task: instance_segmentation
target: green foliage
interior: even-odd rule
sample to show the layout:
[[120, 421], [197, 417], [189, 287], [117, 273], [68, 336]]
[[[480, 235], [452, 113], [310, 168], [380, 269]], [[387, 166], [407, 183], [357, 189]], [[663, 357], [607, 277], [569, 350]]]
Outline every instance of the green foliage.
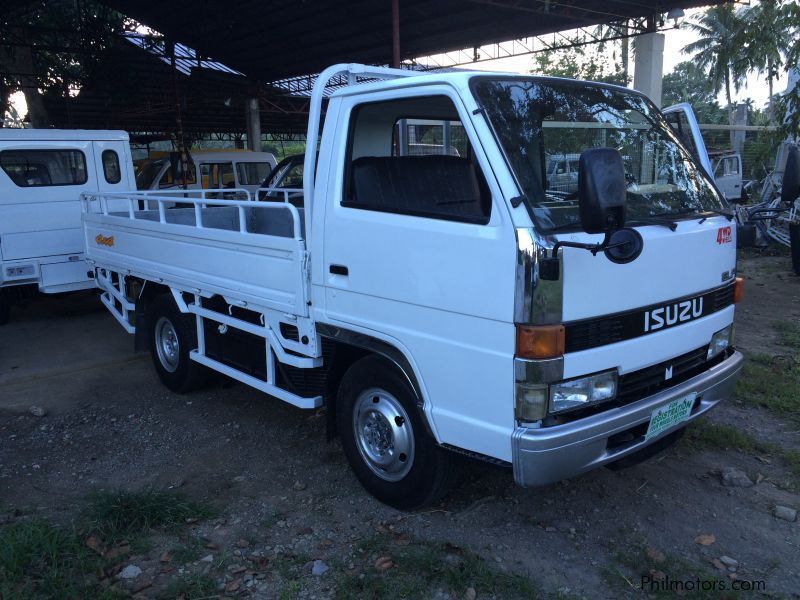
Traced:
[[92, 496], [87, 515], [91, 529], [106, 542], [113, 542], [145, 533], [151, 529], [171, 530], [193, 518], [197, 519], [210, 517], [215, 513], [209, 505], [186, 500], [175, 494], [159, 492], [121, 492], [99, 493]]
[[305, 141], [291, 141], [269, 140], [262, 143], [262, 151], [270, 152], [274, 154], [278, 162], [279, 162], [288, 156], [305, 153]]
[[184, 600], [198, 600], [202, 598], [217, 598], [215, 581], [209, 575], [196, 574], [191, 575], [186, 575], [173, 581], [160, 597], [164, 600], [169, 600], [182, 598]]
[[740, 9], [735, 9], [733, 5], [728, 3], [708, 8], [696, 20], [688, 22], [688, 28], [696, 35], [696, 40], [684, 47], [683, 52], [693, 55], [692, 61], [707, 73], [714, 93], [724, 89], [729, 108], [732, 104], [731, 85], [738, 91], [743, 83], [749, 69], [749, 64], [744, 53], [746, 28], [744, 17], [745, 13]]
[[87, 548], [74, 529], [56, 527], [40, 520], [34, 520], [9, 524], [0, 529], [0, 597], [7, 600], [29, 598], [90, 598], [109, 599], [121, 597], [118, 593], [99, 587], [95, 574], [103, 568], [104, 562], [100, 556]]
[[[339, 579], [335, 597], [342, 599], [395, 599], [433, 597], [436, 591], [442, 588], [457, 597], [463, 596], [468, 587], [475, 588], [479, 597], [514, 598], [539, 598], [540, 594], [535, 584], [525, 577], [503, 573], [489, 567], [482, 558], [466, 550], [450, 545], [427, 542], [401, 547], [394, 545], [388, 536], [377, 536], [362, 542], [360, 549], [364, 551], [365, 562], [362, 574], [343, 574]], [[379, 556], [389, 556], [393, 566], [384, 570], [377, 569], [374, 564]]]
[[534, 56], [535, 67], [532, 73], [539, 75], [598, 81], [626, 86], [628, 81], [620, 63], [608, 60], [600, 46], [594, 48], [590, 50], [585, 45], [574, 48], [540, 52]]
[[97, 0], [85, 0], [81, 2], [61, 1], [28, 3], [15, 18], [0, 22], [0, 39], [10, 41], [0, 56], [0, 104], [5, 110], [10, 95], [19, 90], [25, 92], [29, 119], [37, 128], [49, 125], [40, 93], [63, 97], [80, 88], [92, 72], [103, 64], [105, 51], [118, 42], [120, 34], [133, 29], [137, 25]]
[[667, 106], [683, 102], [690, 103], [700, 123], [722, 124], [727, 122], [727, 116], [725, 110], [717, 104], [716, 95], [705, 71], [692, 61], [685, 61], [677, 64], [672, 72], [664, 75], [662, 82], [662, 105]]

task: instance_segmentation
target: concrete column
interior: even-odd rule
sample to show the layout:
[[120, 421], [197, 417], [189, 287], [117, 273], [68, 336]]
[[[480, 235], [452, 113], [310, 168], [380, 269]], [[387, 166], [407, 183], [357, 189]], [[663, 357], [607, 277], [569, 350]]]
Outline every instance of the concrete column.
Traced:
[[[734, 130], [731, 137], [733, 150], [741, 154], [744, 146], [746, 132], [742, 130]], [[739, 103], [736, 107], [734, 117], [736, 126], [743, 126], [747, 125], [747, 105], [743, 103]]]
[[661, 107], [664, 44], [665, 40], [664, 34], [656, 33], [647, 33], [636, 38], [634, 83], [633, 88], [649, 96], [657, 106]]
[[251, 98], [247, 100], [246, 111], [246, 120], [247, 142], [248, 149], [254, 151], [261, 151], [261, 135], [260, 110], [258, 98]]

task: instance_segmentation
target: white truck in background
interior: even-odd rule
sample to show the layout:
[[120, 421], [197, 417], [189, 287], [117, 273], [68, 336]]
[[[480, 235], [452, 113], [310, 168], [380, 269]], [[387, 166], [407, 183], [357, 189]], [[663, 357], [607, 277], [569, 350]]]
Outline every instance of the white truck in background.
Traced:
[[737, 202], [742, 200], [744, 192], [743, 169], [742, 158], [740, 153], [733, 151], [708, 152], [696, 117], [690, 103], [680, 103], [663, 109], [664, 116], [707, 173], [714, 181], [719, 190], [729, 202]]
[[[456, 453], [510, 468], [519, 486], [543, 485], [597, 468], [639, 460], [675, 441], [686, 425], [732, 394], [743, 359], [733, 346], [734, 305], [743, 290], [736, 273], [735, 231], [727, 203], [676, 137], [658, 109], [640, 93], [605, 84], [484, 72], [422, 73], [352, 64], [332, 66], [320, 75], [312, 91], [302, 190], [268, 189], [263, 201], [132, 193], [90, 193], [83, 196], [85, 253], [112, 315], [134, 336], [137, 349], [149, 348], [157, 375], [169, 389], [184, 393], [206, 384], [210, 371], [222, 373], [302, 409], [327, 408], [329, 433], [340, 435], [346, 456], [362, 485], [381, 501], [406, 510], [432, 502], [446, 490]], [[440, 152], [401, 155], [396, 142], [397, 124], [411, 118], [462, 126], [465, 141], [456, 156]], [[568, 193], [548, 191], [547, 156], [579, 154], [577, 189]], [[326, 85], [343, 77], [347, 84], [331, 91], [319, 139]]]
[[81, 223], [80, 192], [115, 192], [135, 189], [133, 169], [127, 133], [122, 131], [55, 130], [49, 129], [0, 129], [0, 323], [7, 322], [12, 304], [36, 291], [49, 294], [94, 288], [96, 283], [88, 276], [83, 254], [84, 246]]

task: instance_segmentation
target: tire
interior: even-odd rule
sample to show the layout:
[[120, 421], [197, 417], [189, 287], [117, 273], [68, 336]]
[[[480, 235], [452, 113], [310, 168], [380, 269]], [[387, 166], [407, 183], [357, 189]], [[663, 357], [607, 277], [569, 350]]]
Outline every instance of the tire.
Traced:
[[416, 397], [405, 377], [394, 367], [378, 356], [369, 356], [359, 360], [347, 370], [339, 387], [336, 410], [337, 424], [345, 454], [355, 474], [365, 489], [381, 502], [400, 510], [412, 510], [435, 503], [447, 490], [454, 472], [452, 456], [438, 446], [426, 428], [416, 404]]
[[189, 315], [180, 312], [171, 296], [165, 294], [156, 297], [148, 309], [148, 321], [151, 357], [156, 371], [163, 384], [172, 391], [178, 393], [185, 393], [199, 389], [207, 383], [209, 376], [208, 368], [190, 359], [189, 352], [197, 347], [197, 339], [194, 319]]
[[10, 312], [11, 306], [10, 301], [6, 294], [3, 293], [3, 290], [0, 290], [0, 325], [4, 325], [8, 323], [10, 319]]

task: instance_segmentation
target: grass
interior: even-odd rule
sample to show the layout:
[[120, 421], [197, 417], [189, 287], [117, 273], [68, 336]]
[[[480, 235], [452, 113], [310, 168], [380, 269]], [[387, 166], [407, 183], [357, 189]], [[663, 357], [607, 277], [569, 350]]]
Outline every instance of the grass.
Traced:
[[787, 352], [773, 356], [762, 354], [748, 355], [736, 392], [737, 401], [744, 405], [759, 406], [795, 423], [800, 423], [800, 399], [797, 394], [800, 389], [800, 325], [790, 321], [778, 321], [772, 324], [778, 335], [778, 342]]
[[[728, 597], [713, 585], [723, 583], [728, 587], [731, 583], [725, 573], [712, 571], [701, 565], [695, 565], [684, 559], [667, 554], [663, 555], [662, 560], [655, 560], [646, 552], [646, 545], [642, 544], [626, 550], [622, 550], [612, 546], [609, 553], [612, 558], [613, 564], [605, 567], [601, 573], [610, 585], [620, 591], [620, 597], [623, 591], [637, 595], [644, 593], [650, 598], [673, 598], [686, 595], [692, 598], [715, 600]], [[690, 582], [695, 585], [701, 582], [697, 589], [680, 592], [662, 589], [655, 577], [663, 575], [668, 582]]]
[[713, 423], [703, 418], [689, 428], [686, 441], [694, 446], [724, 450], [732, 449], [751, 454], [776, 456], [783, 460], [791, 475], [791, 479], [788, 483], [788, 487], [798, 488], [800, 480], [800, 451], [786, 449], [779, 445], [759, 440], [753, 436], [733, 426]]
[[193, 600], [212, 597], [217, 599], [216, 584], [214, 579], [207, 575], [198, 574], [182, 576], [173, 581], [165, 590], [161, 596], [164, 600], [171, 599]]
[[107, 600], [124, 597], [118, 592], [104, 588], [98, 579], [97, 573], [102, 571], [106, 563], [99, 555], [86, 547], [81, 536], [74, 529], [57, 527], [40, 520], [15, 522], [0, 529], [0, 597], [5, 600], [29, 598], [96, 598]]
[[295, 600], [299, 596], [301, 589], [301, 584], [299, 580], [291, 580], [284, 584], [280, 591], [278, 596], [278, 600]]
[[[340, 573], [335, 597], [342, 599], [393, 599], [431, 597], [441, 588], [458, 597], [463, 596], [467, 588], [473, 587], [480, 597], [515, 598], [537, 598], [541, 595], [532, 581], [522, 576], [503, 573], [492, 568], [478, 555], [454, 546], [427, 542], [415, 543], [402, 547], [392, 544], [389, 536], [375, 536], [360, 543], [364, 563], [360, 573]], [[393, 566], [382, 571], [375, 568], [375, 561], [382, 556], [390, 556]]]
[[[146, 544], [147, 534], [153, 529], [174, 531], [189, 518], [207, 518], [214, 512], [206, 505], [188, 501], [176, 495], [154, 492], [129, 493], [129, 492], [95, 494], [90, 497], [89, 505], [79, 527], [58, 527], [41, 520], [23, 520], [0, 527], [0, 598], [7, 600], [34, 598], [93, 598], [107, 600], [129, 596], [106, 585], [114, 580], [107, 577], [108, 569], [126, 558], [123, 554], [111, 560], [86, 545], [90, 534], [99, 538], [103, 545], [111, 546], [124, 540], [141, 547]], [[179, 591], [173, 597], [194, 598], [209, 594], [195, 594], [193, 590], [208, 590], [206, 582], [196, 579], [179, 582], [187, 592]]]
[[159, 492], [147, 491], [143, 492], [125, 492], [99, 493], [92, 496], [87, 514], [89, 528], [106, 542], [110, 543], [132, 538], [145, 534], [152, 529], [173, 531], [178, 527], [186, 524], [188, 519], [204, 519], [213, 516], [214, 510], [208, 505], [187, 500], [176, 494]]

